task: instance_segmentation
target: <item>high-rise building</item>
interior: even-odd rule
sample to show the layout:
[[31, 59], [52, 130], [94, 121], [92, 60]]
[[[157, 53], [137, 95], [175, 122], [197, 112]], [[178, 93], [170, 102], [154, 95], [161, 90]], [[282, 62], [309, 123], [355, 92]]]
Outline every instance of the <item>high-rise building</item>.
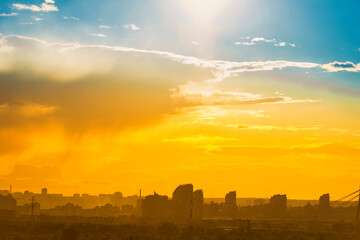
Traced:
[[278, 194], [273, 196], [270, 198], [270, 212], [273, 217], [282, 217], [286, 214], [287, 208], [287, 198], [286, 194], [282, 195]]
[[47, 188], [42, 188], [42, 192], [41, 190], [42, 195], [47, 195], [48, 193], [48, 192]]
[[203, 217], [203, 210], [204, 202], [203, 191], [201, 190], [195, 190], [193, 194], [193, 204], [192, 219], [197, 220], [201, 220]]
[[154, 192], [154, 195], [150, 195], [145, 197], [142, 201], [142, 206], [141, 204], [142, 210], [142, 217], [148, 220], [166, 221], [170, 216], [170, 202], [167, 196], [161, 196]]
[[236, 195], [236, 191], [232, 191], [228, 193], [225, 196], [224, 213], [224, 217], [229, 218], [235, 218], [237, 215]]
[[236, 191], [232, 191], [230, 192], [225, 195], [225, 205], [234, 206], [236, 206]]
[[191, 184], [186, 184], [184, 185], [180, 185], [174, 190], [172, 199], [173, 211], [174, 216], [175, 220], [186, 221], [192, 220], [192, 218], [193, 212], [192, 214], [193, 207], [192, 209], [193, 201], [193, 185]]
[[329, 209], [330, 207], [330, 197], [329, 193], [325, 194], [324, 193], [321, 197], [320, 195], [319, 202], [319, 208], [322, 209]]

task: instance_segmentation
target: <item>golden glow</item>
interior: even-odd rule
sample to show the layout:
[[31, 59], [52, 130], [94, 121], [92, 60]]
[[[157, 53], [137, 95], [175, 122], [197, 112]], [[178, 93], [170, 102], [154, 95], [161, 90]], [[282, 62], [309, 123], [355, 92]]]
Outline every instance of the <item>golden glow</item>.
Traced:
[[[314, 198], [324, 192], [331, 192], [335, 198], [353, 190], [353, 183], [358, 177], [360, 149], [360, 132], [358, 125], [360, 103], [358, 98], [337, 93], [320, 91], [312, 86], [302, 86], [301, 90], [296, 82], [277, 83], [278, 75], [270, 71], [261, 76], [238, 73], [217, 78], [219, 69], [198, 59], [154, 52], [111, 49], [98, 46], [69, 49], [57, 48], [52, 49], [53, 62], [49, 61], [47, 65], [41, 65], [45, 58], [30, 52], [27, 59], [17, 59], [18, 52], [6, 52], [14, 61], [9, 67], [11, 74], [6, 76], [11, 84], [1, 84], [0, 121], [0, 154], [2, 167], [0, 171], [0, 188], [6, 188], [11, 182], [16, 190], [37, 190], [47, 186], [51, 191], [69, 194], [76, 192], [96, 193], [121, 191], [127, 194], [135, 194], [140, 187], [145, 195], [155, 191], [168, 195], [178, 184], [190, 182], [203, 189], [206, 197], [222, 196], [229, 189], [237, 190], [239, 197], [267, 197], [279, 192], [287, 193], [290, 198]], [[63, 66], [62, 73], [51, 73], [58, 63], [68, 58], [81, 61], [81, 70], [72, 75], [73, 65]], [[99, 68], [95, 67], [99, 56], [102, 60]], [[218, 8], [221, 1], [216, 1], [213, 8]], [[20, 67], [20, 62], [27, 66], [26, 70]], [[36, 176], [27, 173], [36, 170]], [[12, 45], [18, 51], [24, 51]]]

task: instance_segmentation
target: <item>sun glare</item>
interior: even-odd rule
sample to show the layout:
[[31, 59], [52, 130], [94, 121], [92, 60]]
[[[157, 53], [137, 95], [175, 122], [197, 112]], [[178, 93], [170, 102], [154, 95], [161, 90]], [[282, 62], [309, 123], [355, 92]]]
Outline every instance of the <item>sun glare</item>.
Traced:
[[209, 23], [213, 21], [218, 15], [232, 0], [195, 0], [197, 1], [189, 0], [180, 0], [179, 3], [182, 8], [191, 19], [196, 23]]

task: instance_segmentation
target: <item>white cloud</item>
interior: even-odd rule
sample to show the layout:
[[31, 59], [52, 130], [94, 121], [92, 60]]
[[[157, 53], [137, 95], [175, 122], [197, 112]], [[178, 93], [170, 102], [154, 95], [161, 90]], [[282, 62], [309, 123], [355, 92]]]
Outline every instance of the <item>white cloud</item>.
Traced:
[[27, 25], [32, 25], [34, 23], [32, 22], [22, 22], [18, 24]]
[[16, 16], [19, 14], [15, 13], [11, 13], [7, 14], [5, 13], [1, 13], [0, 16], [4, 16], [7, 17], [12, 16]]
[[195, 41], [194, 41], [190, 42], [194, 45], [197, 45], [198, 47], [199, 43]]
[[99, 25], [99, 28], [102, 29], [109, 29], [112, 27], [105, 25]]
[[277, 42], [277, 40], [275, 39], [271, 39], [273, 40], [266, 39], [262, 37], [256, 37], [252, 39], [251, 42], [260, 42], [261, 41], [269, 43], [273, 42]]
[[104, 34], [100, 33], [95, 33], [91, 34], [92, 36], [106, 38], [104, 37], [108, 37]]
[[233, 44], [238, 45], [247, 45], [248, 46], [255, 45], [255, 43], [253, 42], [236, 42]]
[[283, 47], [288, 46], [295, 47], [296, 45], [292, 43], [284, 42], [278, 42], [274, 44], [274, 46], [279, 47]]
[[43, 19], [44, 18], [34, 17], [32, 18], [36, 21], [42, 21]]
[[63, 19], [67, 19], [76, 20], [76, 21], [81, 20], [79, 18], [71, 16], [63, 16]]
[[46, 3], [54, 4], [56, 2], [53, 0], [45, 0]]
[[283, 47], [288, 46], [295, 47], [296, 45], [292, 43], [282, 41], [278, 41], [278, 40], [274, 38], [275, 39], [266, 39], [262, 37], [258, 37], [252, 38], [250, 41], [250, 37], [240, 37], [240, 39], [245, 39], [248, 41], [238, 41], [233, 44], [238, 45], [242, 45], [251, 46], [257, 44], [258, 42], [273, 43], [275, 47], [276, 46], [279, 47]]
[[321, 65], [321, 68], [325, 69], [328, 72], [337, 72], [341, 71], [356, 72], [360, 72], [360, 63], [358, 64], [353, 63], [349, 61], [343, 62], [334, 61], [334, 62], [326, 64]]
[[55, 5], [49, 4], [46, 2], [45, 2], [40, 5], [40, 6], [32, 4], [31, 5], [25, 4], [20, 4], [18, 3], [12, 4], [13, 7], [19, 10], [28, 10], [36, 12], [43, 12], [58, 11], [58, 9]]
[[278, 42], [280, 43], [275, 43], [274, 46], [282, 47], [286, 46], [286, 43], [284, 42]]
[[140, 29], [137, 25], [133, 24], [126, 24], [122, 26], [124, 27], [122, 28], [129, 29], [135, 31], [140, 30]]
[[[78, 49], [83, 49], [89, 51], [92, 49], [101, 49], [105, 51], [121, 52], [144, 53], [156, 55], [185, 65], [191, 65], [208, 69], [214, 74], [214, 78], [207, 81], [210, 82], [219, 82], [228, 77], [233, 76], [239, 73], [247, 72], [266, 71], [278, 70], [288, 68], [300, 68], [305, 69], [318, 68], [320, 67], [329, 71], [336, 71], [333, 69], [329, 69], [329, 65], [338, 71], [338, 65], [333, 63], [321, 65], [321, 64], [310, 62], [298, 62], [282, 60], [270, 61], [242, 61], [242, 62], [218, 60], [208, 60], [195, 57], [181, 55], [170, 52], [138, 49], [118, 46], [96, 45], [88, 45], [76, 43], [50, 43], [35, 38], [13, 35], [7, 35], [0, 38], [0, 48], [5, 48], [14, 49], [19, 48], [17, 39], [21, 39], [24, 44], [35, 44], [49, 48], [49, 51], [63, 52], [72, 51]], [[94, 33], [93, 36], [100, 37], [106, 37], [106, 35], [99, 33]], [[354, 68], [344, 68], [344, 71], [354, 71]], [[88, 68], [98, 69], [95, 63]], [[357, 66], [357, 70], [360, 66], [354, 64], [351, 66]], [[291, 100], [287, 100], [293, 102], [296, 100]], [[7, 60], [5, 63], [9, 64]]]

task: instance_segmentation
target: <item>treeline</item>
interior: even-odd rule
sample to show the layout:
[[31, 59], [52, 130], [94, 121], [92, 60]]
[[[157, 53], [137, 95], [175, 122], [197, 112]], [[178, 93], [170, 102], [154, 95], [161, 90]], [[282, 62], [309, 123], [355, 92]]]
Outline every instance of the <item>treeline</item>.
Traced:
[[291, 227], [292, 223], [263, 221], [249, 224], [249, 221], [237, 222], [228, 225], [224, 222], [208, 222], [195, 224], [179, 225], [167, 222], [156, 224], [130, 224], [108, 225], [84, 223], [73, 224], [65, 223], [51, 223], [31, 221], [23, 222], [3, 222], [0, 222], [0, 240], [73, 240], [243, 240], [247, 239], [260, 240], [295, 240], [299, 239], [304, 240], [344, 240], [359, 239], [354, 224], [342, 222], [334, 223], [315, 223], [318, 226], [314, 229], [314, 222], [307, 222]]

